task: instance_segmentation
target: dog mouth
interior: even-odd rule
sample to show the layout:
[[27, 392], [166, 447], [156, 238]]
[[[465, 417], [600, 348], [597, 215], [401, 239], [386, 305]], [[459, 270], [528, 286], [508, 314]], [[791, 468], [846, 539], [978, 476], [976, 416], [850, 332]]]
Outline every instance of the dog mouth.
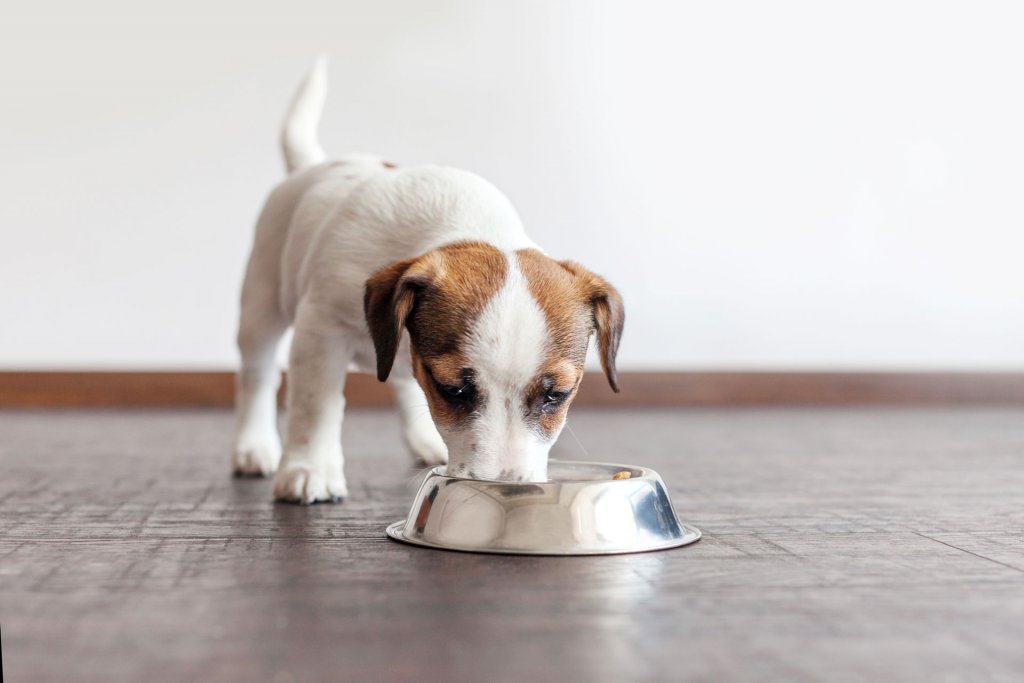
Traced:
[[548, 481], [546, 466], [542, 471], [538, 468], [533, 468], [528, 470], [513, 468], [494, 469], [478, 465], [450, 464], [446, 468], [446, 475], [450, 477], [483, 481], [491, 481], [507, 483], [520, 483], [543, 482]]

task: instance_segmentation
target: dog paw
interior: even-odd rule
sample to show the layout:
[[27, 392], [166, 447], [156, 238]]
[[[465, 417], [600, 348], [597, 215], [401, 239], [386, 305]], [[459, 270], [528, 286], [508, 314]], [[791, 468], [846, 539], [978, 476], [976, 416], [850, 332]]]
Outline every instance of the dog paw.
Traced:
[[346, 480], [339, 468], [325, 468], [304, 464], [286, 464], [277, 474], [274, 481], [274, 495], [277, 500], [306, 504], [321, 502], [338, 502], [348, 495]]
[[429, 466], [444, 464], [448, 463], [448, 450], [443, 440], [431, 420], [420, 420], [406, 426], [403, 432], [404, 439], [410, 451], [425, 464]]
[[232, 469], [234, 474], [246, 476], [269, 476], [276, 471], [281, 457], [282, 449], [280, 441], [276, 434], [271, 434], [258, 437], [240, 436], [237, 441], [232, 458]]

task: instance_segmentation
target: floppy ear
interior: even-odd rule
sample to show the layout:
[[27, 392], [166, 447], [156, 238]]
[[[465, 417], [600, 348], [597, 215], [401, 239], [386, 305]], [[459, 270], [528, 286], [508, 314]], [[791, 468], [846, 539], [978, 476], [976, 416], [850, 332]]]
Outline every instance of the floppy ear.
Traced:
[[406, 322], [414, 307], [417, 295], [430, 286], [434, 280], [433, 259], [428, 256], [396, 262], [377, 271], [366, 282], [364, 296], [364, 312], [377, 357], [377, 378], [382, 382], [388, 378], [396, 356]]
[[607, 281], [575, 262], [565, 261], [560, 264], [582, 281], [584, 294], [592, 307], [594, 326], [597, 338], [597, 346], [602, 368], [612, 389], [617, 393], [620, 391], [617, 376], [616, 359], [624, 325], [624, 306], [618, 291]]

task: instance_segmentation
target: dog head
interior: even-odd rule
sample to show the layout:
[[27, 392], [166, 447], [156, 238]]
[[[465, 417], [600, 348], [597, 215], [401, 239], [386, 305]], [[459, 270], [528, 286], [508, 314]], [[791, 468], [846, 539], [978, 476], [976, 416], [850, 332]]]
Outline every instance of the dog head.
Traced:
[[595, 332], [601, 363], [612, 389], [618, 391], [615, 361], [624, 321], [624, 309], [618, 292], [605, 280], [572, 262], [554, 260], [531, 248], [508, 253], [480, 242], [458, 242], [382, 268], [367, 281], [364, 300], [367, 323], [376, 351], [378, 380], [388, 378], [405, 329], [410, 333], [413, 373], [426, 394], [432, 417], [448, 448], [450, 474], [475, 478], [507, 480], [545, 480], [548, 452], [562, 428], [581, 379], [590, 336]]

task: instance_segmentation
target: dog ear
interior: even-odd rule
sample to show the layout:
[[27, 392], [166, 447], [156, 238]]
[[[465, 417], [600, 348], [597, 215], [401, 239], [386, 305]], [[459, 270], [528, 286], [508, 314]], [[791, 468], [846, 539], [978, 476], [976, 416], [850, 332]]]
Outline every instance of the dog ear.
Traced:
[[624, 325], [625, 316], [623, 303], [620, 294], [609, 282], [588, 270], [579, 264], [571, 261], [563, 261], [560, 265], [578, 278], [582, 285], [582, 290], [591, 307], [601, 365], [611, 387], [616, 393], [620, 392], [616, 367], [616, 359]]
[[387, 379], [391, 371], [408, 317], [412, 312], [418, 295], [433, 284], [435, 271], [432, 254], [422, 257], [396, 262], [377, 271], [366, 282], [364, 296], [364, 312], [367, 324], [375, 349], [377, 360], [377, 378], [382, 382]]

